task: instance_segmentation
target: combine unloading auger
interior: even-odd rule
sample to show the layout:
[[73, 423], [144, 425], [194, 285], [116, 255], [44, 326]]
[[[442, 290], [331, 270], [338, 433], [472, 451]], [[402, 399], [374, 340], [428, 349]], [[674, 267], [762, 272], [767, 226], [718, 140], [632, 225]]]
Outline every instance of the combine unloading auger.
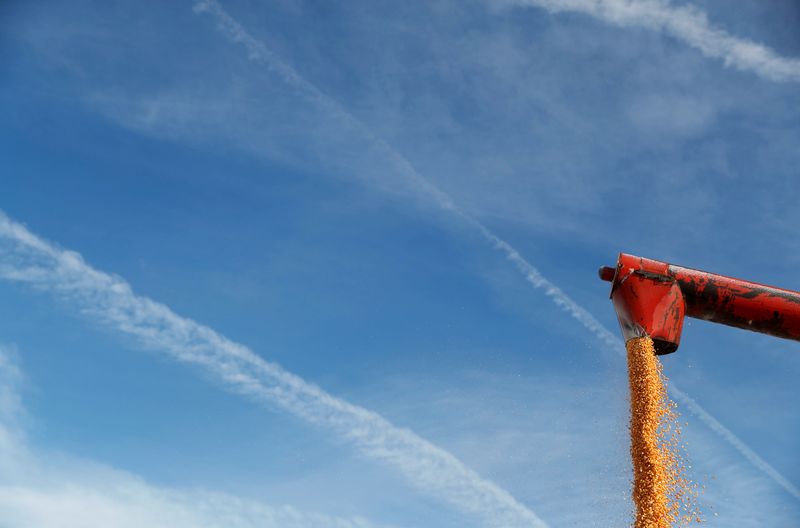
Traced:
[[684, 316], [696, 318], [789, 339], [800, 340], [800, 293], [783, 289], [687, 268], [658, 261], [621, 253], [616, 268], [602, 267], [599, 272], [602, 279], [612, 283], [611, 296], [625, 341], [638, 337], [648, 336], [653, 339], [657, 355], [666, 354], [676, 351], [679, 345]]

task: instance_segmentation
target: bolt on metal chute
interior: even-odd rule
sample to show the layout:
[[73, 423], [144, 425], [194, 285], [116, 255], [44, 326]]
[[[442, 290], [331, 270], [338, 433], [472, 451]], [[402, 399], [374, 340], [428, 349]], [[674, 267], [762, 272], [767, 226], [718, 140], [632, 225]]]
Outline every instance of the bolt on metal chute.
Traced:
[[612, 283], [611, 296], [625, 341], [638, 337], [652, 337], [657, 355], [675, 352], [679, 346], [683, 320], [687, 316], [789, 339], [800, 341], [800, 292], [792, 291], [683, 267], [627, 254], [620, 253], [616, 268], [602, 267], [599, 272], [601, 279]]

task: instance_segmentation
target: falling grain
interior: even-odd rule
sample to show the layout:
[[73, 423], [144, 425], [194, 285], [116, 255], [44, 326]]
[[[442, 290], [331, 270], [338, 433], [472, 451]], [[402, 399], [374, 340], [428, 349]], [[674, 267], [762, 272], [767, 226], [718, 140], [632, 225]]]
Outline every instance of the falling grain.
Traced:
[[633, 464], [633, 501], [636, 508], [634, 528], [671, 528], [701, 521], [696, 505], [697, 487], [687, 479], [683, 447], [680, 443], [680, 429], [675, 404], [669, 400], [666, 390], [666, 380], [650, 337], [630, 339], [627, 343], [631, 405], [631, 453]]

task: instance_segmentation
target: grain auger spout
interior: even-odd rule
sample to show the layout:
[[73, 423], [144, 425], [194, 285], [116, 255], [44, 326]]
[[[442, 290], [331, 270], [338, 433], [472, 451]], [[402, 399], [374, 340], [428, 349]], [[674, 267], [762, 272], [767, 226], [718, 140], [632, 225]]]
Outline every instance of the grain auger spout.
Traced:
[[653, 339], [656, 353], [660, 355], [676, 351], [679, 346], [683, 320], [687, 316], [793, 340], [800, 340], [800, 293], [674, 265], [658, 261], [621, 253], [616, 268], [602, 267], [599, 272], [601, 279], [612, 282], [611, 296], [625, 341], [638, 337], [648, 336]]

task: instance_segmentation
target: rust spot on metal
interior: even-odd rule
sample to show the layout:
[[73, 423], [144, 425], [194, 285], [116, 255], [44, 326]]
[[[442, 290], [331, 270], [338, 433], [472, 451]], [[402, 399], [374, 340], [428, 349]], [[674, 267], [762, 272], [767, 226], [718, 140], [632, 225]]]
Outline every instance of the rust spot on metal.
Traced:
[[657, 282], [663, 282], [667, 283], [674, 282], [675, 279], [669, 276], [658, 273], [651, 272], [644, 270], [637, 270], [633, 272], [647, 279], [653, 280]]

